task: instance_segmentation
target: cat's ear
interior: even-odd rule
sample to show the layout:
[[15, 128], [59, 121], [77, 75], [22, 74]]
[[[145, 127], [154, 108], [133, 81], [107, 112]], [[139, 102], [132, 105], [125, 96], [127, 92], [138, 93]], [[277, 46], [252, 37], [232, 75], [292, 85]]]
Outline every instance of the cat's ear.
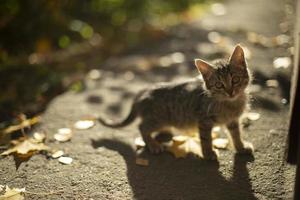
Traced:
[[245, 59], [244, 52], [241, 46], [239, 45], [237, 45], [234, 50], [230, 58], [230, 62], [229, 60], [230, 66], [231, 66], [238, 69], [242, 69], [243, 70], [247, 68], [246, 60]]
[[209, 78], [212, 74], [214, 70], [214, 68], [208, 63], [207, 62], [200, 59], [195, 59], [195, 64], [197, 68], [202, 75], [205, 79]]

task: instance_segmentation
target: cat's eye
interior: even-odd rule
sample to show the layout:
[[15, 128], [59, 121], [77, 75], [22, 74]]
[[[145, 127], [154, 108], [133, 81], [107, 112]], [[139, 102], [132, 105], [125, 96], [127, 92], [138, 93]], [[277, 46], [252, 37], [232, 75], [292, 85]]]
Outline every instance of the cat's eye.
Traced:
[[240, 82], [240, 78], [236, 76], [232, 77], [232, 83], [235, 84], [239, 83]]
[[216, 82], [215, 85], [216, 88], [219, 89], [223, 88], [223, 84], [220, 82]]

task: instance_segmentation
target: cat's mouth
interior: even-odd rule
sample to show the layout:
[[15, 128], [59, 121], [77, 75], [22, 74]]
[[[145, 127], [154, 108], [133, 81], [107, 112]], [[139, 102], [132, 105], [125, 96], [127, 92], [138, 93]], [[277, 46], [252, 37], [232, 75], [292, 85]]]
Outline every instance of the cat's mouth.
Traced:
[[238, 94], [234, 94], [224, 93], [223, 96], [224, 94], [224, 99], [231, 101], [235, 100], [237, 98]]

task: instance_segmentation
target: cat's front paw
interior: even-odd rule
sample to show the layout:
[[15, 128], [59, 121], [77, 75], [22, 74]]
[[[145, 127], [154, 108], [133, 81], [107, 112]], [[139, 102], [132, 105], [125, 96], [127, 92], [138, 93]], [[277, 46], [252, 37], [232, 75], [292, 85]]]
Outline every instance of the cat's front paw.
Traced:
[[164, 149], [163, 145], [158, 142], [153, 140], [153, 141], [146, 143], [146, 145], [149, 151], [153, 154], [158, 154], [163, 152], [164, 150]]
[[217, 160], [218, 158], [218, 154], [217, 150], [210, 150], [212, 151], [203, 152], [203, 159], [208, 160]]
[[240, 154], [250, 154], [252, 155], [254, 151], [254, 147], [252, 143], [244, 141], [243, 143], [243, 147], [242, 147], [238, 149], [237, 148], [237, 153]]

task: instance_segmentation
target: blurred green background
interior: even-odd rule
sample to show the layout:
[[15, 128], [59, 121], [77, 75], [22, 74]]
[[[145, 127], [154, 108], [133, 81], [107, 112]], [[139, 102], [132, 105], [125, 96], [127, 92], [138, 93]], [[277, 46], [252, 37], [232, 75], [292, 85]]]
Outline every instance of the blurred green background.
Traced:
[[[91, 56], [99, 64], [109, 56], [123, 52], [127, 49], [140, 45], [146, 41], [157, 40], [167, 36], [168, 27], [190, 20], [204, 11], [211, 0], [87, 0], [83, 1], [77, 0], [2, 0], [0, 6], [0, 97], [0, 121], [9, 121], [21, 112], [31, 116], [41, 112], [53, 97], [70, 88], [79, 90], [76, 85], [80, 79], [77, 74], [84, 74], [92, 67], [83, 61]], [[75, 63], [72, 62], [74, 57], [79, 61]]]

